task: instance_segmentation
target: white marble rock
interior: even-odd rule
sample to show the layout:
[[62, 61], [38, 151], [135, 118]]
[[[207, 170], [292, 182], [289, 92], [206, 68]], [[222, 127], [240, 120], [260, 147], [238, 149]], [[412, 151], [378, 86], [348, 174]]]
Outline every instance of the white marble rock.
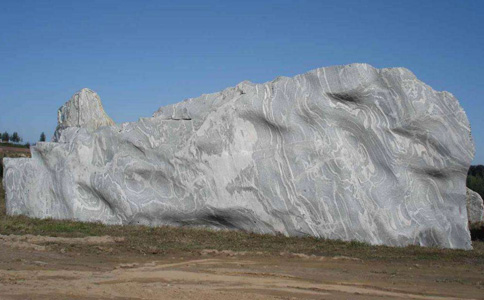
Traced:
[[[467, 222], [466, 197], [466, 174], [474, 155], [474, 146], [467, 117], [456, 98], [448, 92], [438, 92], [417, 79], [413, 73], [403, 68], [377, 69], [365, 63], [317, 69], [292, 78], [282, 77], [263, 84], [243, 82], [234, 87], [160, 108], [153, 117], [141, 119], [137, 122], [114, 125], [101, 109], [85, 107], [98, 106], [97, 97], [83, 96], [94, 92], [82, 89], [73, 99], [86, 99], [87, 105], [78, 106], [70, 100], [61, 112], [56, 142], [39, 143], [32, 148], [32, 159], [5, 159], [4, 182], [8, 214], [43, 218], [70, 219], [111, 224], [185, 225], [297, 236], [312, 236], [330, 239], [351, 240], [396, 246], [415, 245], [470, 249], [471, 245]], [[89, 116], [81, 121], [76, 115]]]
[[90, 132], [92, 132], [103, 126], [111, 126], [115, 125], [114, 121], [105, 113], [99, 96], [92, 90], [84, 88], [72, 96], [70, 100], [65, 103], [58, 111], [58, 125], [52, 141], [55, 142], [59, 141], [62, 134], [62, 131], [68, 128], [84, 128]]
[[477, 224], [483, 222], [484, 222], [484, 203], [482, 198], [479, 194], [474, 191], [470, 189], [467, 189], [467, 206], [468, 220], [470, 224]]

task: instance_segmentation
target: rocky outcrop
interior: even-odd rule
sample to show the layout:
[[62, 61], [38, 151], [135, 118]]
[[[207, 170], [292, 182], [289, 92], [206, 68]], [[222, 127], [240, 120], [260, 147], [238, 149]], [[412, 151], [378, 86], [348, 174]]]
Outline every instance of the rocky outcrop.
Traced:
[[484, 204], [483, 200], [479, 194], [470, 189], [467, 189], [467, 207], [468, 219], [470, 224], [477, 224], [483, 222], [484, 222]]
[[[96, 117], [63, 125], [87, 127], [63, 130], [58, 134], [60, 143], [39, 143], [32, 149], [33, 159], [7, 159], [4, 184], [7, 192], [7, 212], [12, 215], [22, 214], [34, 217], [96, 221], [111, 224], [182, 225], [245, 230], [260, 233], [279, 233], [295, 236], [307, 235], [331, 239], [352, 240], [396, 246], [415, 245], [470, 249], [471, 245], [467, 222], [465, 178], [475, 151], [466, 114], [451, 93], [435, 91], [420, 81], [407, 68], [376, 69], [364, 63], [318, 69], [292, 78], [282, 77], [260, 85], [244, 81], [235, 87], [161, 108], [150, 118], [115, 126], [99, 127]], [[106, 125], [104, 115], [98, 121]]]
[[65, 103], [58, 111], [58, 125], [55, 133], [53, 139], [54, 142], [59, 141], [62, 131], [68, 128], [83, 128], [90, 132], [92, 132], [103, 126], [111, 126], [115, 125], [112, 119], [105, 113], [99, 96], [93, 91], [87, 88], [83, 88], [72, 96], [70, 100]]

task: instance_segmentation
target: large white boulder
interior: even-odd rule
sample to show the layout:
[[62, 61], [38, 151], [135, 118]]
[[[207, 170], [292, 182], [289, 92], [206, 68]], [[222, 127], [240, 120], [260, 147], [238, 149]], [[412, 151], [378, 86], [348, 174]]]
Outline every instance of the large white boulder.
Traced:
[[87, 122], [75, 122], [59, 134], [59, 143], [39, 143], [32, 149], [33, 159], [6, 159], [4, 183], [7, 194], [7, 213], [13, 215], [27, 215], [32, 217], [96, 221], [111, 224], [182, 225], [245, 230], [260, 233], [280, 233], [293, 236], [307, 235], [331, 239], [352, 240], [396, 246], [415, 245], [470, 249], [471, 243], [467, 223], [466, 196], [466, 174], [474, 155], [474, 147], [466, 114], [452, 94], [433, 90], [405, 68], [376, 69], [366, 63], [317, 69], [292, 78], [282, 77], [260, 85], [244, 81], [235, 87], [161, 108], [150, 118], [144, 118], [135, 123], [107, 126], [105, 116], [91, 118], [96, 126], [85, 128]]
[[468, 219], [470, 224], [484, 222], [484, 203], [482, 198], [479, 194], [474, 191], [470, 189], [467, 189], [467, 207]]

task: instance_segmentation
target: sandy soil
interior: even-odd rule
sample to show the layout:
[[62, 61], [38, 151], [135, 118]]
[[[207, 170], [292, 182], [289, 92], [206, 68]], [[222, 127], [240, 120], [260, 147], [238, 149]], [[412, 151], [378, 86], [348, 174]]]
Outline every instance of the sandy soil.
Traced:
[[[241, 252], [205, 250], [171, 256], [134, 254], [130, 255], [113, 255], [108, 247], [122, 240], [109, 237], [85, 238], [64, 238], [29, 236], [0, 236], [0, 299], [221, 299], [400, 299], [484, 299], [484, 265], [480, 264], [473, 269], [452, 263], [440, 263], [433, 261], [424, 261], [418, 264], [402, 263], [395, 261], [366, 261], [350, 257], [322, 257], [293, 253], [281, 253], [277, 255], [269, 255], [262, 252]], [[100, 251], [85, 251], [68, 245], [82, 244]]]
[[50, 237], [49, 236], [21, 235], [4, 235], [0, 234], [0, 247], [9, 247], [19, 249], [30, 249], [40, 251], [46, 251], [49, 247], [44, 245], [49, 243], [58, 244], [67, 244], [71, 245], [73, 244], [94, 245], [111, 244], [124, 241], [124, 238], [115, 238], [108, 236], [98, 236], [79, 238]]

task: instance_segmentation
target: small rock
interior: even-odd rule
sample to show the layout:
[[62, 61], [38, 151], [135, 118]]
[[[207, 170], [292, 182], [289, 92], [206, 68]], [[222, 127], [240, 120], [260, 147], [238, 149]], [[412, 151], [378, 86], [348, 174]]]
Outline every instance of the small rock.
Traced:
[[357, 261], [361, 261], [361, 259], [353, 257], [343, 256], [336, 256], [331, 259], [336, 260], [346, 260]]
[[121, 264], [116, 267], [118, 269], [126, 269], [135, 268], [139, 266], [139, 264], [137, 263], [128, 263], [126, 264]]

